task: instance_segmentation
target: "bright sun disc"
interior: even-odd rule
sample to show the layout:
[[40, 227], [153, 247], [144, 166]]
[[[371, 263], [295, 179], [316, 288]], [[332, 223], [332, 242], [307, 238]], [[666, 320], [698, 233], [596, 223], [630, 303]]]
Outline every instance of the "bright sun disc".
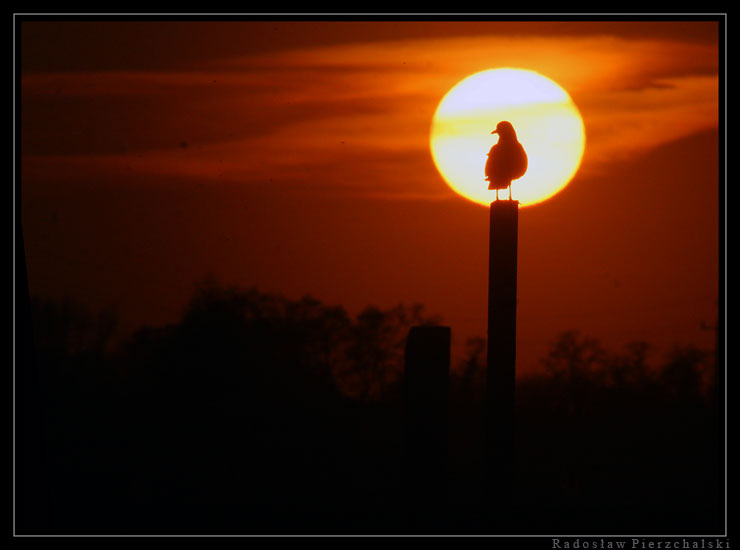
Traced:
[[[579, 167], [585, 146], [585, 131], [580, 113], [567, 92], [551, 80], [533, 71], [518, 69], [503, 68], [483, 71], [465, 78], [450, 90], [442, 99], [433, 118], [430, 143], [433, 159], [440, 173], [453, 190], [467, 199], [488, 206], [495, 198], [495, 190], [489, 190], [484, 171], [488, 150], [497, 142], [497, 135], [490, 135], [499, 121], [510, 121], [528, 156], [528, 169], [524, 176], [512, 183], [512, 196], [523, 206], [531, 205], [548, 199], [567, 185]], [[508, 191], [499, 191], [500, 198], [508, 198]]]

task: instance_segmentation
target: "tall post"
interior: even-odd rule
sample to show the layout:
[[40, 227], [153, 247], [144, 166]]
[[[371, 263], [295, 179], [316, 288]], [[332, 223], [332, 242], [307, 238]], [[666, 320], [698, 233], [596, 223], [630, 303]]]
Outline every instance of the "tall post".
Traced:
[[485, 497], [494, 518], [505, 523], [511, 514], [514, 469], [515, 388], [516, 330], [517, 273], [518, 200], [498, 200], [491, 203], [490, 212], [490, 237], [487, 353], [486, 416], [487, 427], [486, 456], [487, 491]]
[[15, 425], [17, 437], [16, 457], [17, 463], [16, 479], [17, 484], [16, 519], [14, 526], [19, 534], [45, 534], [51, 528], [52, 516], [52, 481], [49, 466], [47, 425], [48, 407], [42, 391], [43, 382], [39, 371], [33, 334], [32, 310], [21, 215], [21, 197], [18, 191], [16, 198], [17, 203], [16, 232], [16, 279], [15, 283], [17, 304], [16, 317], [18, 331], [16, 339], [15, 386], [19, 391], [13, 394], [17, 397], [16, 420]]
[[447, 326], [415, 326], [410, 329], [405, 350], [405, 446], [404, 472], [407, 514], [411, 527], [426, 529], [438, 529], [446, 516], [448, 469], [448, 410], [451, 331]]

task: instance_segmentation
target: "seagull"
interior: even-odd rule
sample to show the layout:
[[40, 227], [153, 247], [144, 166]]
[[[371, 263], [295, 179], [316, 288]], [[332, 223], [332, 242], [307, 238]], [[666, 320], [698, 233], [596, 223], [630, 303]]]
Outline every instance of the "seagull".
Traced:
[[490, 182], [488, 190], [496, 189], [496, 200], [498, 200], [498, 190], [509, 188], [509, 200], [512, 200], [511, 193], [511, 184], [512, 180], [518, 179], [524, 175], [527, 169], [528, 161], [527, 156], [522, 145], [518, 142], [515, 131], [511, 123], [507, 121], [502, 121], [497, 124], [496, 129], [490, 133], [499, 135], [499, 141], [490, 149], [485, 167], [485, 180]]

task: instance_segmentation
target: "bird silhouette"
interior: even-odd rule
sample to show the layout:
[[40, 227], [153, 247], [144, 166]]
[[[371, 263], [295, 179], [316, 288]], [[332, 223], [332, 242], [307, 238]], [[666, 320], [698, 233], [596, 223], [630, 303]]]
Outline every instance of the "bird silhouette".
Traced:
[[499, 141], [490, 149], [485, 167], [485, 180], [490, 182], [488, 190], [496, 189], [496, 200], [498, 200], [498, 191], [509, 187], [509, 200], [511, 200], [511, 182], [523, 176], [527, 169], [528, 159], [523, 147], [518, 141], [515, 131], [511, 123], [507, 121], [500, 121], [492, 134], [499, 134]]

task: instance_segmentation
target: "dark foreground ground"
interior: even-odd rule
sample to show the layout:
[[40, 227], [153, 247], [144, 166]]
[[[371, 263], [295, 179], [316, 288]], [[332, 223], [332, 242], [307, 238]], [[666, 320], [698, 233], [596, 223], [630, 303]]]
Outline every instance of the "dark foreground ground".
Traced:
[[713, 353], [680, 347], [656, 369], [646, 367], [644, 343], [614, 354], [577, 333], [562, 334], [543, 361], [543, 375], [518, 381], [515, 495], [508, 505], [509, 517], [486, 515], [486, 503], [499, 497], [483, 493], [483, 400], [485, 348], [471, 341], [469, 361], [453, 369], [450, 392], [450, 452], [447, 472], [428, 481], [439, 493], [435, 517], [410, 520], [410, 500], [404, 474], [403, 345], [410, 326], [426, 322], [419, 307], [386, 311], [369, 308], [355, 318], [311, 299], [297, 301], [210, 284], [197, 290], [180, 324], [162, 328], [143, 328], [126, 341], [111, 345], [115, 318], [91, 313], [71, 303], [33, 300], [35, 382], [23, 402], [34, 406], [18, 433], [21, 447], [40, 451], [18, 458], [19, 533], [123, 534], [392, 533], [623, 534], [704, 534], [721, 532], [722, 468]]

